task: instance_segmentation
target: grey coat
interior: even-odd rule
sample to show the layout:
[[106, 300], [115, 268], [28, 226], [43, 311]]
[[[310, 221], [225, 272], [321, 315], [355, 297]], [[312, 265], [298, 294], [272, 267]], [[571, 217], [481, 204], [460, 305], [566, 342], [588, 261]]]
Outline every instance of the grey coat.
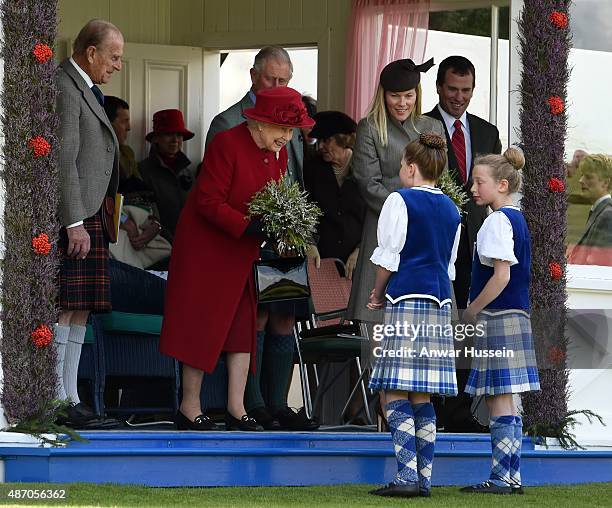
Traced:
[[612, 199], [607, 198], [600, 203], [590, 214], [583, 235], [576, 245], [580, 245], [612, 248]]
[[57, 112], [59, 116], [59, 156], [58, 165], [60, 184], [59, 215], [61, 224], [66, 226], [93, 216], [99, 210], [106, 195], [114, 196], [118, 187], [119, 175], [119, 145], [112, 127], [104, 110], [87, 84], [67, 58], [57, 67], [56, 80], [59, 91], [57, 102]]
[[375, 265], [369, 260], [377, 245], [377, 226], [379, 214], [388, 195], [401, 187], [399, 172], [401, 160], [405, 146], [423, 132], [432, 131], [444, 136], [444, 127], [440, 121], [424, 116], [419, 116], [413, 124], [409, 119], [404, 125], [387, 115], [388, 143], [386, 147], [381, 146], [376, 128], [365, 118], [358, 123], [353, 159], [353, 172], [367, 206], [357, 265], [353, 277], [353, 282], [347, 315], [349, 319], [378, 323], [383, 323], [383, 311], [371, 311], [366, 308], [371, 290], [374, 288], [375, 274]]
[[[247, 120], [242, 111], [255, 106], [248, 92], [241, 100], [224, 111], [215, 116], [207, 133], [205, 145], [207, 146], [217, 133], [227, 130]], [[292, 181], [298, 181], [302, 189], [304, 185], [303, 176], [303, 160], [304, 156], [303, 149], [302, 136], [299, 129], [294, 129], [293, 137], [287, 146], [288, 158], [288, 166], [287, 171]]]

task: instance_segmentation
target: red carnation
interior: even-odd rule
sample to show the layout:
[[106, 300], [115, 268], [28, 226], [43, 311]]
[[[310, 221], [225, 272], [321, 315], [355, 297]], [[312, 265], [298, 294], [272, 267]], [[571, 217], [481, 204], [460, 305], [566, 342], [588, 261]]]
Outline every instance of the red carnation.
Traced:
[[564, 350], [558, 346], [554, 346], [549, 349], [548, 353], [548, 357], [549, 361], [555, 365], [558, 365], [564, 361], [566, 356]]
[[35, 157], [38, 158], [43, 157], [48, 155], [51, 150], [51, 146], [49, 142], [45, 138], [41, 136], [37, 136], [33, 138], [28, 142], [28, 147], [32, 150]]
[[44, 255], [48, 255], [51, 249], [51, 245], [49, 241], [48, 235], [46, 233], [42, 233], [32, 239], [32, 244], [34, 251], [38, 254]]
[[37, 348], [41, 348], [46, 347], [51, 343], [53, 336], [51, 329], [46, 325], [42, 324], [37, 327], [31, 334], [31, 338], [34, 344]]
[[559, 29], [563, 29], [567, 28], [568, 24], [569, 24], [568, 17], [564, 12], [557, 11], [553, 11], [549, 17], [550, 21]]
[[560, 193], [564, 192], [565, 190], [565, 183], [561, 179], [554, 177], [553, 177], [548, 180], [548, 188], [551, 192]]
[[35, 45], [35, 46], [32, 52], [36, 60], [40, 63], [44, 63], [48, 61], [53, 55], [53, 51], [48, 45], [39, 43]]
[[555, 280], [559, 280], [563, 276], [563, 272], [562, 268], [559, 263], [553, 262], [552, 261], [549, 265], [550, 274], [552, 279]]
[[563, 112], [565, 108], [564, 102], [562, 98], [558, 96], [552, 96], [548, 98], [548, 102], [550, 109], [550, 110], [553, 115], [557, 115]]

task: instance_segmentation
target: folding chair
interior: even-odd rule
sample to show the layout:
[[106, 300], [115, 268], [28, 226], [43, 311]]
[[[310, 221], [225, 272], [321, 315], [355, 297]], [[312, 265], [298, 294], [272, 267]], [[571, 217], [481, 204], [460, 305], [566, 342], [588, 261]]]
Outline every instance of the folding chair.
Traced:
[[[338, 267], [345, 268], [341, 260], [329, 258], [321, 260], [321, 265], [318, 269], [309, 262], [309, 283], [314, 311], [306, 322], [297, 323], [296, 340], [297, 360], [299, 364], [302, 389], [307, 416], [312, 417], [325, 394], [345, 370], [354, 362], [359, 378], [359, 386], [363, 400], [365, 413], [368, 423], [372, 422], [360, 359], [361, 351], [367, 347], [368, 339], [362, 335], [360, 325], [346, 322], [344, 318], [350, 295], [351, 281], [341, 276]], [[313, 366], [317, 390], [314, 402], [311, 397], [307, 365]], [[331, 377], [329, 373], [329, 363], [343, 363], [341, 370]], [[354, 389], [345, 404], [339, 419], [342, 420], [350, 402], [356, 393]], [[323, 375], [319, 381], [317, 365], [321, 365], [325, 369]]]

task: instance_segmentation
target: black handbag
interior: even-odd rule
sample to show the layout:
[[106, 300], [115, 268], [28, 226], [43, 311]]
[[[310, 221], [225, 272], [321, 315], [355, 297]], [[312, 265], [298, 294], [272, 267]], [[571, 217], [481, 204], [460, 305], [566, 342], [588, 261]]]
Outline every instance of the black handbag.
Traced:
[[257, 261], [254, 265], [254, 276], [258, 302], [263, 303], [307, 298], [311, 295], [308, 280], [307, 260], [302, 257], [292, 257], [288, 258], [279, 258]]

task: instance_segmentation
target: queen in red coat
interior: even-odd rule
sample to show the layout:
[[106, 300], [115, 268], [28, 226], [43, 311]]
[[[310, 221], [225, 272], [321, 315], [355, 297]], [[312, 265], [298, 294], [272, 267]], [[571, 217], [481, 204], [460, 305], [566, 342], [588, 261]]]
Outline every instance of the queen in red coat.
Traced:
[[214, 430], [217, 426], [201, 411], [200, 392], [204, 372], [213, 373], [221, 353], [225, 351], [228, 370], [228, 402], [226, 416], [226, 429], [264, 430], [255, 420], [247, 416], [243, 403], [244, 391], [250, 364], [254, 370], [256, 345], [256, 301], [253, 277], [253, 264], [258, 258], [260, 245], [264, 239], [260, 219], [248, 220], [248, 206], [253, 196], [271, 180], [280, 180], [287, 167], [286, 143], [290, 141], [294, 128], [311, 127], [315, 123], [307, 114], [298, 92], [286, 86], [258, 91], [255, 107], [244, 110], [247, 122], [217, 134], [206, 150], [201, 172], [180, 216], [173, 245], [166, 294], [165, 311], [160, 343], [160, 351], [183, 362], [182, 390], [184, 395], [175, 421], [180, 430]]

